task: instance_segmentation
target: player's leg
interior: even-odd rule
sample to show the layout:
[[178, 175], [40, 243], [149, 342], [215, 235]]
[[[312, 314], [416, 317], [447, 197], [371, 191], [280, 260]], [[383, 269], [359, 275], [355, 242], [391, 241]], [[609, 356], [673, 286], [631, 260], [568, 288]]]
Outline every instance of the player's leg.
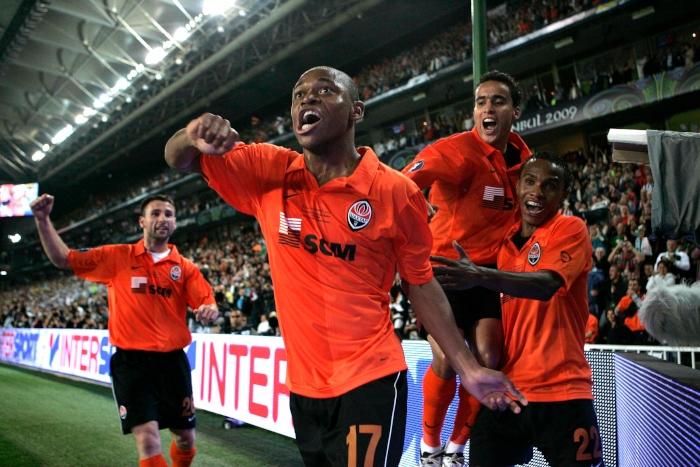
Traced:
[[442, 461], [442, 452], [441, 431], [448, 408], [455, 395], [456, 389], [456, 375], [448, 363], [445, 354], [432, 337], [428, 336], [433, 356], [432, 363], [425, 373], [423, 381], [423, 416], [422, 425], [423, 435], [421, 441], [421, 465], [427, 466], [440, 465]]
[[131, 428], [131, 432], [133, 433], [139, 457], [139, 463], [140, 467], [155, 467], [168, 466], [162, 453], [162, 449], [158, 423], [154, 420], [146, 423], [135, 426]]
[[[471, 329], [467, 339], [471, 348], [481, 365], [493, 369], [499, 369], [502, 355], [503, 337], [499, 294], [483, 288], [476, 288], [466, 291], [459, 306], [470, 311], [469, 314], [458, 314], [458, 325]], [[443, 460], [443, 467], [461, 467], [464, 463], [463, 452], [481, 406], [478, 400], [471, 396], [461, 385], [459, 391], [459, 404], [455, 418], [453, 431], [445, 448], [445, 454]], [[469, 321], [474, 318], [474, 322]]]
[[539, 448], [550, 465], [567, 466], [603, 466], [602, 447], [599, 428], [592, 400], [584, 399], [538, 404], [543, 406], [535, 418], [536, 432], [535, 445]]
[[118, 408], [123, 434], [133, 433], [141, 467], [161, 467], [168, 466], [162, 453], [157, 411], [156, 389], [153, 384], [153, 372], [145, 352], [126, 351], [119, 349], [112, 356], [110, 362], [110, 370], [114, 397]]
[[169, 428], [172, 435], [169, 451], [173, 467], [190, 467], [196, 454], [195, 435], [196, 417], [191, 380], [191, 370], [185, 352], [181, 350], [158, 356], [159, 377], [158, 381], [161, 397], [159, 405], [159, 422], [160, 428]]
[[196, 453], [195, 442], [195, 429], [171, 429], [172, 437], [169, 453], [174, 467], [189, 467], [191, 464]]
[[330, 417], [326, 421], [330, 427], [322, 436], [322, 443], [332, 466], [347, 466], [351, 467], [376, 466], [394, 467], [399, 464], [403, 452], [407, 405], [407, 381], [406, 372], [402, 371], [367, 383], [339, 397], [337, 402], [329, 413]]
[[331, 464], [324, 451], [322, 436], [322, 418], [326, 412], [330, 411], [338, 398], [321, 399], [311, 398], [299, 395], [295, 393], [290, 393], [290, 409], [295, 430], [295, 440], [305, 466], [331, 467]]

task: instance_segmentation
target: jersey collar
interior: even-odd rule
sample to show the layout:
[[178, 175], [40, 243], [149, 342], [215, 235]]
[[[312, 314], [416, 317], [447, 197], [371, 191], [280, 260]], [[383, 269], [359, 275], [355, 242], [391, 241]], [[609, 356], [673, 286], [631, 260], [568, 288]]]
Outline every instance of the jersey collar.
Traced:
[[[546, 245], [546, 241], [549, 237], [548, 233], [553, 225], [562, 215], [559, 210], [554, 216], [545, 223], [537, 228], [528, 239], [525, 245], [529, 244], [533, 241], [539, 241]], [[522, 224], [522, 220], [520, 220], [511, 227], [507, 234], [506, 238], [511, 245], [512, 243], [511, 239], [521, 228]]]
[[[508, 143], [513, 145], [520, 151], [521, 163], [528, 159], [533, 154], [522, 138], [517, 133], [510, 131], [508, 138]], [[501, 153], [501, 151], [486, 143], [480, 138], [476, 126], [471, 131], [477, 144], [481, 147], [481, 152], [485, 157], [489, 158], [497, 153]]]
[[[323, 188], [330, 187], [345, 186], [350, 188], [367, 197], [379, 167], [379, 158], [370, 147], [362, 146], [356, 149], [361, 157], [360, 161], [358, 165], [350, 176], [338, 178], [327, 183]], [[305, 170], [306, 166], [303, 154], [299, 154], [288, 166], [286, 171], [287, 173], [299, 170]]]
[[[161, 261], [165, 261], [180, 262], [180, 255], [175, 245], [169, 243], [167, 247], [171, 249], [170, 253], [167, 257], [162, 259]], [[134, 245], [133, 252], [133, 256], [138, 257], [138, 256], [146, 254], [147, 252], [145, 248], [144, 239], [142, 238]]]

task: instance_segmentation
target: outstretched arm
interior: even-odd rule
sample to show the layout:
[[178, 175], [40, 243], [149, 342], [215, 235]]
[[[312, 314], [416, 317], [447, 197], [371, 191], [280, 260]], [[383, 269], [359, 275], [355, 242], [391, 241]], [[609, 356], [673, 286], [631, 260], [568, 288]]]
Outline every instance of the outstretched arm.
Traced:
[[460, 255], [459, 261], [443, 257], [430, 257], [434, 261], [445, 265], [434, 268], [435, 277], [446, 290], [461, 290], [479, 286], [515, 297], [548, 301], [564, 283], [563, 279], [557, 273], [547, 270], [532, 272], [506, 272], [475, 265], [468, 257], [465, 251], [456, 241], [453, 245]]
[[480, 366], [466, 345], [464, 339], [459, 333], [446, 297], [437, 281], [433, 278], [424, 285], [406, 285], [409, 298], [419, 320], [423, 324], [443, 350], [452, 368], [459, 374], [463, 386], [484, 405], [493, 410], [511, 409], [515, 414], [520, 412], [520, 407], [516, 402], [526, 405], [527, 401], [507, 377], [500, 372], [488, 369]]
[[47, 194], [43, 194], [32, 202], [30, 206], [34, 216], [37, 229], [43, 249], [51, 262], [58, 268], [69, 269], [68, 258], [69, 249], [65, 244], [55, 229], [50, 219], [50, 213], [52, 209], [54, 201], [54, 196]]
[[222, 155], [229, 151], [240, 139], [238, 134], [230, 125], [229, 121], [217, 115], [206, 113], [188, 123], [186, 127], [176, 132], [167, 142], [165, 148], [165, 160], [169, 166], [180, 171], [199, 171], [199, 158], [201, 154]]

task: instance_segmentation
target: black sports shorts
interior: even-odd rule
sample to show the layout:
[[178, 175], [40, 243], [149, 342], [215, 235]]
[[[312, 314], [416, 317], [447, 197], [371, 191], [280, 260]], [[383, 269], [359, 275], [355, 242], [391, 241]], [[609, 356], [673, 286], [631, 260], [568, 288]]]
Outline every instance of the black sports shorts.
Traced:
[[549, 464], [555, 466], [603, 466], [602, 446], [598, 424], [592, 400], [583, 399], [561, 402], [531, 402], [517, 415], [509, 411], [498, 412], [482, 407], [476, 420], [470, 439], [469, 462], [470, 466], [495, 466], [525, 464], [533, 457], [533, 446], [540, 450]]
[[110, 364], [113, 391], [124, 435], [130, 433], [133, 427], [152, 421], [157, 421], [160, 429], [166, 428], [175, 429], [190, 429], [196, 426], [195, 410], [192, 395], [191, 372], [188, 360], [183, 350], [168, 352], [137, 351], [118, 349], [111, 357]]
[[387, 466], [394, 467], [399, 464], [403, 450], [407, 405], [407, 389], [406, 372], [402, 371], [367, 383], [340, 396], [329, 398], [311, 398], [292, 393], [290, 397], [290, 406], [296, 434], [296, 441], [305, 465], [316, 467], [358, 465]]
[[[484, 318], [492, 318], [501, 319], [501, 306], [500, 293], [488, 289], [483, 287], [475, 287], [470, 289], [453, 291], [444, 291], [447, 297], [453, 312], [458, 327], [464, 331], [466, 336], [469, 336], [472, 328], [477, 321]], [[483, 265], [489, 268], [496, 269], [496, 264]]]

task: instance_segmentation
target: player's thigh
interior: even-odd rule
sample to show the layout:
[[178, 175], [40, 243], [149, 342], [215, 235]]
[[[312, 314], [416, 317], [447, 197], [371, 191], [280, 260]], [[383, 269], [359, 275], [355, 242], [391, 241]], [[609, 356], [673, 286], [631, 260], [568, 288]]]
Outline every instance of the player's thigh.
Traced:
[[335, 446], [327, 451], [333, 465], [353, 467], [372, 466], [396, 466], [400, 461], [403, 450], [407, 403], [407, 388], [406, 371], [395, 373], [368, 383], [341, 396], [335, 425], [338, 429], [324, 437], [325, 446]]
[[479, 361], [482, 365], [492, 369], [499, 368], [501, 363], [503, 343], [503, 331], [501, 318], [486, 317], [478, 320], [474, 325], [472, 332], [469, 339], [470, 345]]
[[551, 465], [564, 466], [583, 466], [598, 465], [602, 460], [602, 446], [598, 424], [592, 400], [581, 399], [569, 401], [542, 404], [542, 410], [538, 410], [535, 420], [536, 430], [536, 445]]
[[528, 421], [528, 407], [524, 407], [522, 413], [517, 415], [509, 411], [492, 411], [482, 406], [474, 425], [470, 438], [469, 461], [469, 466], [506, 466], [526, 463], [532, 458], [533, 452], [532, 436]]
[[339, 397], [323, 399], [305, 397], [291, 392], [290, 397], [290, 410], [295, 430], [295, 441], [305, 465], [323, 467], [331, 465], [324, 451], [323, 438], [327, 429], [326, 425], [329, 413], [336, 413], [339, 402]]

